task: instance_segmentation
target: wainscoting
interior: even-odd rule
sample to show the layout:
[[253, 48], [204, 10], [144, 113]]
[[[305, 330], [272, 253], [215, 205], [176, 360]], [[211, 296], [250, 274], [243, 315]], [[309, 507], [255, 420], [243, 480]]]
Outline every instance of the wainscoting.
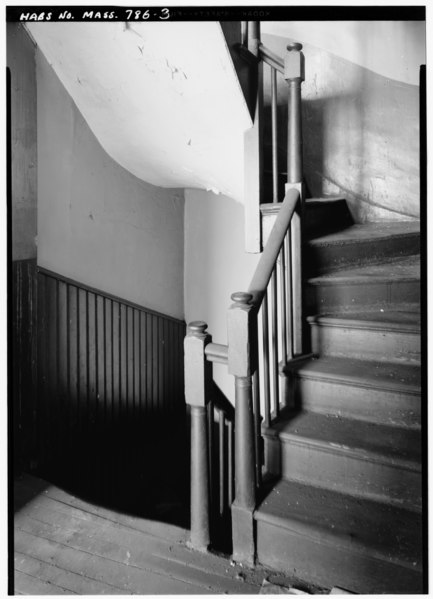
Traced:
[[34, 430], [32, 456], [35, 472], [53, 482], [89, 498], [141, 513], [171, 501], [174, 493], [180, 500], [180, 492], [175, 484], [187, 484], [188, 437], [184, 397], [183, 368], [183, 340], [185, 333], [185, 323], [157, 313], [85, 286], [44, 269], [37, 268], [37, 397], [33, 403]]
[[36, 434], [35, 423], [36, 397], [36, 269], [36, 260], [26, 260], [12, 261], [11, 266], [9, 306], [10, 340], [8, 356], [10, 363], [10, 387], [12, 392], [9, 396], [9, 407], [11, 418], [11, 427], [8, 433], [14, 437], [9, 440], [9, 451], [13, 451], [13, 460], [15, 469], [26, 468], [30, 467], [31, 457], [34, 450]]

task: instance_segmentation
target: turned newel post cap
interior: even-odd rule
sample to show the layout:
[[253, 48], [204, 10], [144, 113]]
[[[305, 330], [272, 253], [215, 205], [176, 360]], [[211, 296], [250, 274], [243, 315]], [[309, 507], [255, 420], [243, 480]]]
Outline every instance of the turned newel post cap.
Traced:
[[296, 42], [292, 42], [287, 45], [287, 49], [289, 52], [292, 51], [301, 51], [303, 47], [301, 43]]
[[296, 42], [292, 42], [287, 45], [287, 50], [284, 61], [284, 77], [286, 80], [299, 81], [304, 81], [304, 56], [301, 52], [303, 45]]
[[231, 299], [237, 304], [243, 305], [247, 305], [250, 303], [253, 298], [252, 294], [251, 294], [247, 292], [236, 292], [231, 295]]
[[198, 336], [207, 334], [205, 332], [207, 328], [208, 324], [203, 321], [193, 321], [188, 324], [187, 331], [188, 335]]

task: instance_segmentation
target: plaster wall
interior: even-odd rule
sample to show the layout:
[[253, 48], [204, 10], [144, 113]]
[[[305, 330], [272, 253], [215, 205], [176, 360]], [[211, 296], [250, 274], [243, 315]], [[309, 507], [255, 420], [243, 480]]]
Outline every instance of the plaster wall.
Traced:
[[[226, 318], [228, 306], [232, 303], [230, 297], [233, 292], [247, 290], [260, 256], [246, 253], [244, 245], [244, 207], [228, 197], [199, 190], [186, 189], [185, 194], [185, 318], [187, 323], [193, 320], [204, 320], [208, 325], [208, 332], [213, 336], [213, 342], [227, 344]], [[234, 401], [233, 377], [228, 375], [226, 366], [214, 363], [214, 379], [229, 400]]]
[[69, 95], [39, 49], [36, 54], [38, 102], [38, 265], [93, 287], [171, 316], [183, 319], [183, 271], [184, 203], [183, 190], [159, 188], [142, 181], [117, 164], [102, 148]]
[[265, 21], [261, 24], [261, 33], [273, 35], [314, 46], [390, 79], [413, 85], [419, 85], [419, 65], [425, 63], [426, 57], [426, 40], [425, 21], [333, 21], [283, 21], [279, 22]]
[[243, 201], [243, 132], [251, 126], [251, 119], [219, 22], [147, 22], [38, 22], [26, 24], [38, 45], [72, 98], [91, 129], [107, 153], [122, 166], [143, 180], [162, 187], [194, 187], [214, 190]]
[[[283, 57], [288, 40], [300, 41], [304, 44], [305, 66], [305, 81], [302, 87], [303, 106], [304, 162], [305, 179], [311, 196], [318, 197], [329, 194], [343, 194], [347, 199], [354, 217], [357, 222], [419, 219], [419, 67], [425, 60], [425, 42], [423, 24], [382, 22], [370, 25], [348, 24], [335, 22], [316, 24], [312, 23], [282, 24], [272, 30], [287, 33], [285, 38], [272, 34], [263, 34], [263, 42]], [[279, 78], [279, 110], [282, 123], [286, 118], [286, 83]], [[280, 160], [285, 161], [285, 127], [281, 126], [279, 140]], [[269, 90], [269, 70], [265, 69], [265, 84]], [[324, 49], [308, 41], [324, 45]]]
[[12, 260], [34, 259], [36, 255], [36, 245], [35, 241], [37, 229], [37, 147], [36, 100], [35, 46], [21, 25], [14, 23], [7, 23], [7, 62], [11, 75], [11, 183], [12, 191], [11, 206], [12, 228], [11, 234]]

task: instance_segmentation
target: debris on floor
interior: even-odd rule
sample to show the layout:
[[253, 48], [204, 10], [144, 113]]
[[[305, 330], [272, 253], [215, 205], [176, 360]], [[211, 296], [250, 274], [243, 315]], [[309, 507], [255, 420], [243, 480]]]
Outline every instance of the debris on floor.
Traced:
[[309, 594], [301, 590], [294, 587], [287, 587], [275, 584], [270, 582], [265, 578], [262, 583], [259, 594]]

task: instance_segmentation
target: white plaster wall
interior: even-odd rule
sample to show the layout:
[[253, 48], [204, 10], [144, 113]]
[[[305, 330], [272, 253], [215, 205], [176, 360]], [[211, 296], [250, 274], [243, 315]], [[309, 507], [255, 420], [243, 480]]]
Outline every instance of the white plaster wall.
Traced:
[[[240, 204], [225, 196], [217, 196], [210, 192], [186, 189], [185, 194], [185, 318], [187, 323], [193, 320], [204, 320], [208, 325], [208, 330], [216, 343], [227, 344], [226, 314], [231, 301], [230, 297], [233, 292], [247, 290], [260, 256], [246, 253], [244, 246], [244, 209]], [[229, 399], [233, 402], [233, 377], [228, 375], [226, 366], [214, 364], [214, 378], [221, 389]]]
[[275, 35], [300, 41], [317, 47], [388, 78], [414, 85], [419, 85], [419, 66], [426, 62], [426, 22], [418, 21], [296, 21], [291, 22], [287, 21], [278, 22], [264, 21], [261, 25], [262, 33]]
[[[311, 195], [315, 197], [330, 194], [345, 195], [356, 222], [418, 219], [420, 214], [419, 143], [419, 67], [425, 60], [425, 24], [408, 22], [358, 22], [263, 23], [263, 42], [279, 55], [284, 56], [287, 40], [297, 40], [304, 44], [305, 66], [305, 80], [302, 86], [303, 109], [304, 177]], [[282, 120], [287, 119], [286, 103], [287, 86], [281, 77], [279, 85], [279, 101]], [[281, 127], [279, 142], [281, 150], [281, 161], [285, 160], [285, 127]], [[269, 71], [265, 70], [265, 85], [270, 88]], [[266, 142], [269, 148], [270, 142], [268, 133]], [[265, 99], [269, 104], [269, 93]]]
[[27, 24], [40, 49], [52, 66], [106, 152], [122, 166], [143, 180], [164, 187], [193, 187], [216, 190], [243, 202], [243, 132], [251, 126], [251, 120], [219, 22], [127, 22], [92, 22], [41, 22]]
[[113, 161], [103, 150], [70, 97], [41, 52], [37, 51], [38, 133], [38, 264], [57, 273], [151, 309], [179, 318], [183, 318], [183, 249], [184, 205], [183, 190], [158, 188], [140, 180]]

